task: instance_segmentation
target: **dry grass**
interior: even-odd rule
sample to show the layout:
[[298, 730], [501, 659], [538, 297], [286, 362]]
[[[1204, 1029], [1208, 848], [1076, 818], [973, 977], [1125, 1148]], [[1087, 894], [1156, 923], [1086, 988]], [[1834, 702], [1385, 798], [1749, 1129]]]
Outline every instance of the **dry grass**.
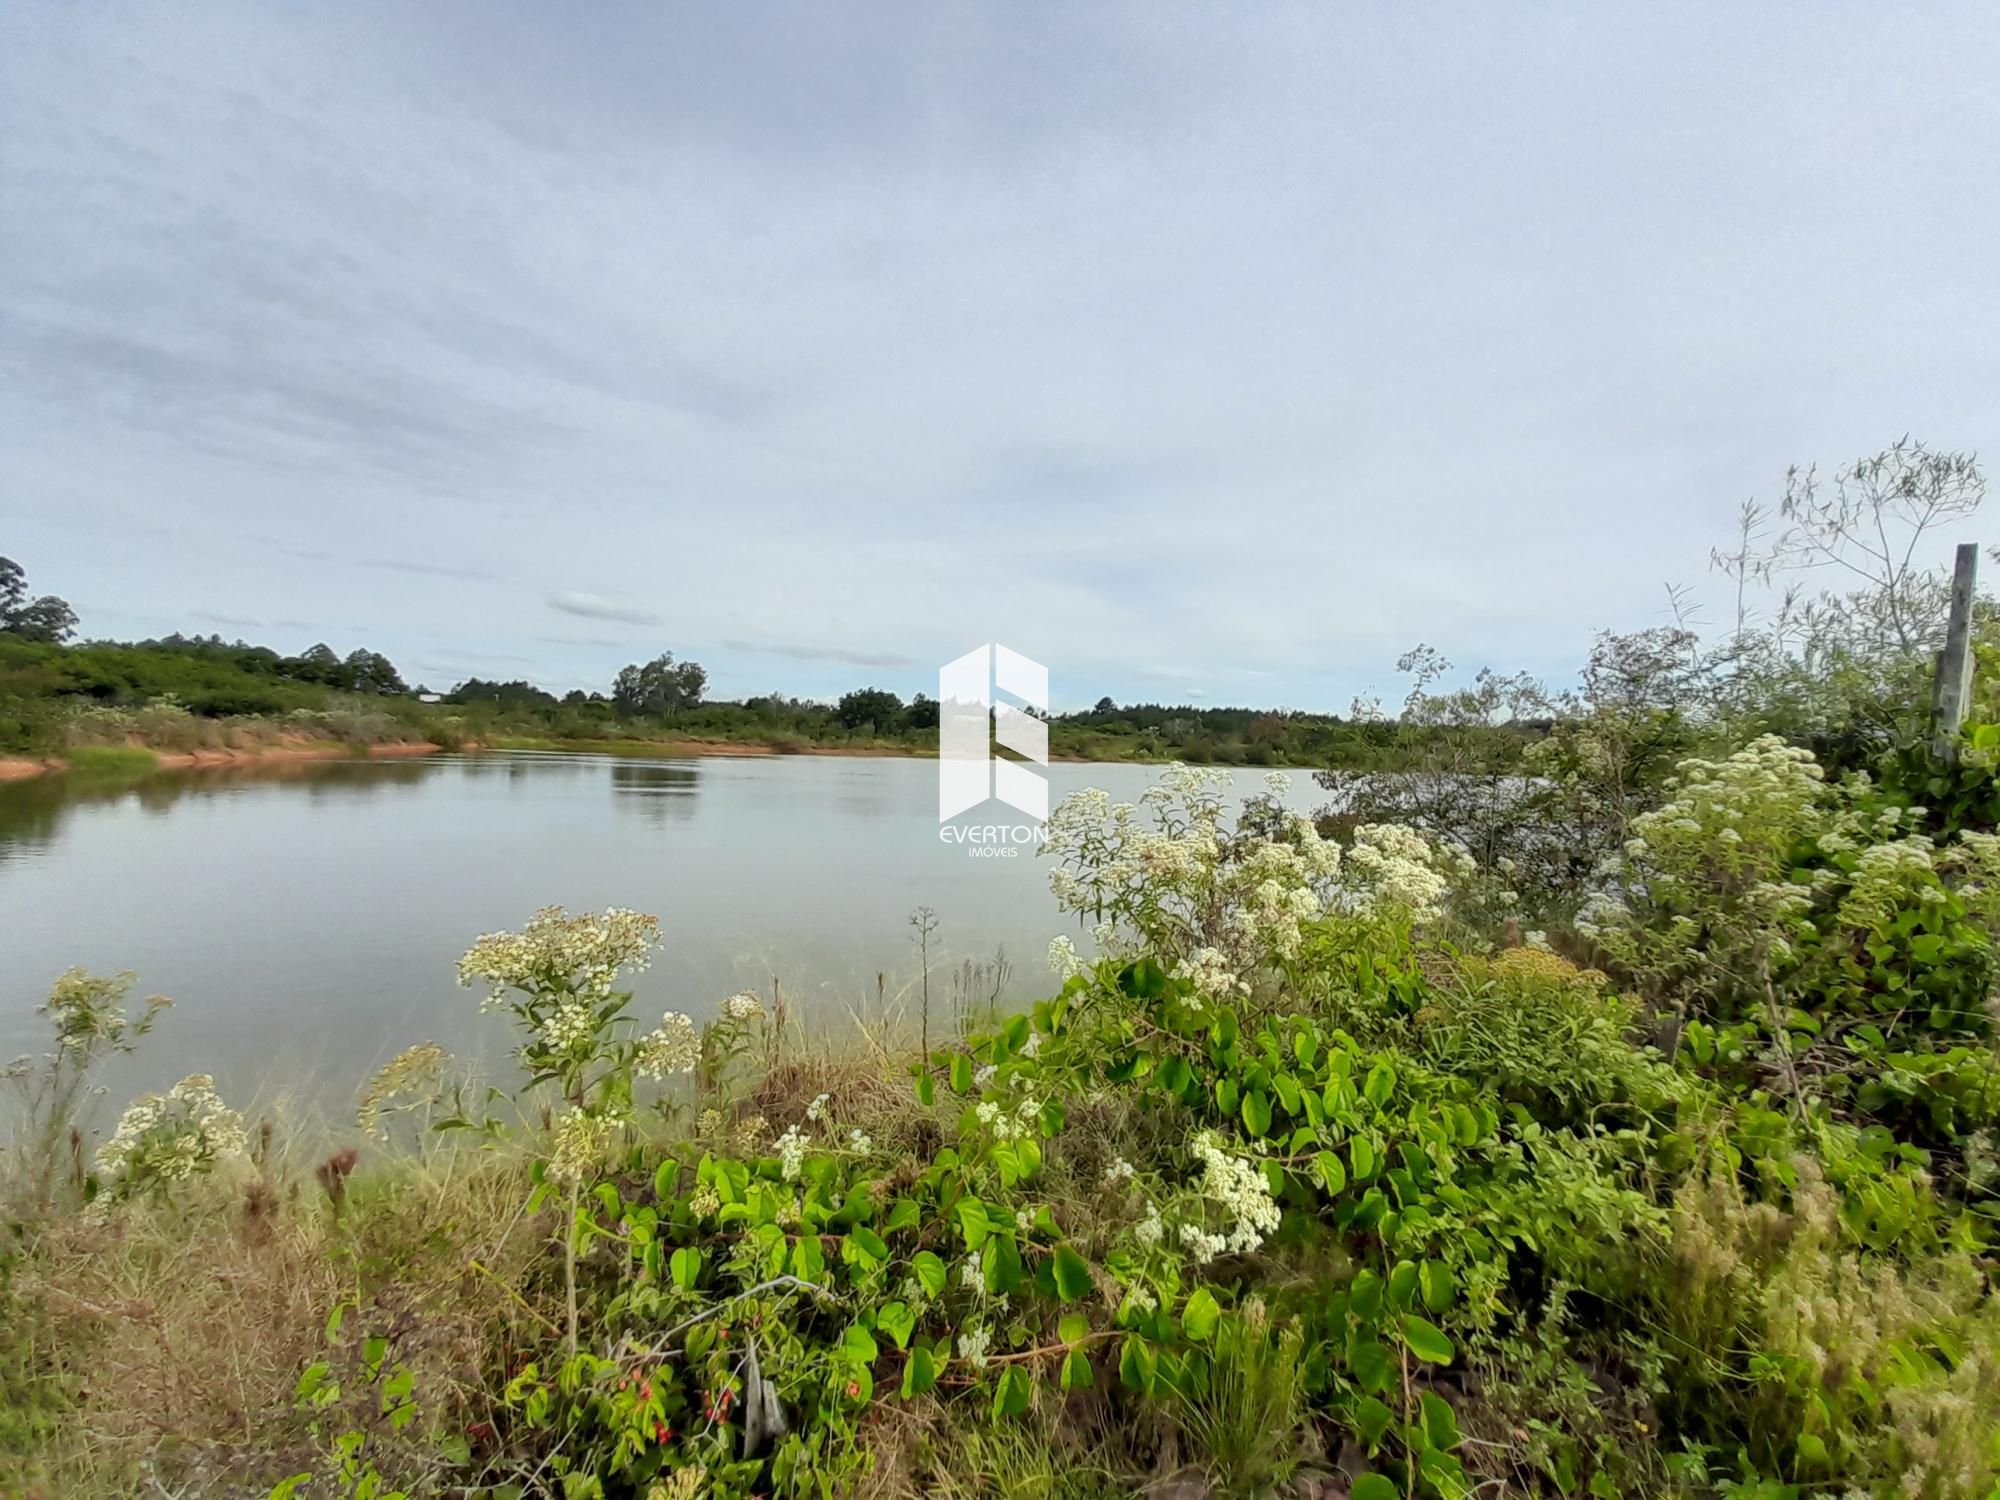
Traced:
[[[511, 1288], [546, 1240], [548, 1226], [520, 1218], [527, 1191], [524, 1159], [504, 1152], [437, 1151], [388, 1159], [358, 1173], [338, 1216], [307, 1162], [275, 1163], [226, 1187], [219, 1182], [174, 1209], [132, 1207], [113, 1216], [68, 1215], [39, 1228], [22, 1248], [12, 1288], [17, 1307], [33, 1308], [32, 1348], [15, 1352], [75, 1403], [52, 1447], [33, 1457], [0, 1453], [0, 1493], [102, 1496], [137, 1494], [155, 1478], [193, 1493], [263, 1493], [276, 1479], [312, 1465], [317, 1451], [293, 1402], [299, 1373], [317, 1359], [351, 1363], [363, 1333], [384, 1333], [439, 1409], [479, 1407], [512, 1325], [528, 1319]], [[342, 1303], [351, 1308], [333, 1345], [325, 1338], [329, 1314]]]

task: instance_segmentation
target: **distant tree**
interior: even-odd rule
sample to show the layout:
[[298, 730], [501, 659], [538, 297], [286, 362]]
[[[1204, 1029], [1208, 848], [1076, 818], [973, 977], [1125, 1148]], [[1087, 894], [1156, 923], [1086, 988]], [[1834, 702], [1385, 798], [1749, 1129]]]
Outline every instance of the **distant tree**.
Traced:
[[1100, 698], [1094, 706], [1092, 712], [1099, 716], [1109, 716], [1117, 712], [1117, 705], [1111, 697], [1107, 695]]
[[852, 691], [842, 696], [837, 705], [836, 714], [842, 725], [851, 730], [871, 724], [879, 729], [889, 727], [903, 711], [902, 700], [895, 693], [876, 688], [865, 688]]
[[61, 644], [74, 635], [78, 622], [75, 612], [65, 600], [53, 595], [32, 599], [28, 596], [25, 570], [11, 559], [0, 555], [0, 632], [38, 643]]
[[589, 701], [589, 695], [579, 688], [574, 688], [567, 692], [561, 700], [564, 706], [573, 707], [583, 705]]
[[0, 555], [0, 619], [9, 618], [26, 600], [26, 575], [22, 566], [10, 558]]
[[358, 649], [350, 654], [342, 666], [345, 679], [341, 685], [351, 691], [380, 694], [404, 694], [409, 690], [390, 660], [379, 653]]
[[707, 674], [700, 665], [691, 661], [676, 663], [671, 653], [664, 653], [645, 665], [631, 664], [620, 670], [614, 682], [612, 700], [619, 713], [628, 716], [669, 714], [699, 705], [706, 688]]
[[507, 682], [489, 681], [473, 678], [457, 685], [445, 699], [454, 704], [489, 703], [513, 707], [554, 708], [558, 702], [553, 695], [529, 682], [519, 680]]
[[913, 730], [934, 729], [939, 725], [940, 707], [937, 701], [920, 692], [913, 699], [905, 714], [905, 723]]

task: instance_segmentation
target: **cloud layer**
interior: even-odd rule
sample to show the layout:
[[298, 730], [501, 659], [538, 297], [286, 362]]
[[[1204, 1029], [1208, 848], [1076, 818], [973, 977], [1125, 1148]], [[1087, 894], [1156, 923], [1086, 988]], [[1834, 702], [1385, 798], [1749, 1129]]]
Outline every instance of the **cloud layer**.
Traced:
[[[1421, 639], [1470, 667], [1573, 667], [1593, 629], [1656, 623], [1668, 581], [1698, 583], [1738, 504], [1799, 460], [1842, 461], [1909, 430], [1951, 447], [1987, 447], [1994, 420], [2000, 25], [1990, 10], [1507, 8], [1132, 5], [951, 7], [396, 5], [73, 7], [28, 0], [0, 17], [0, 541], [101, 634], [145, 634], [229, 617], [443, 667], [509, 656], [548, 686], [603, 685], [621, 662], [667, 649], [708, 664], [717, 693], [930, 687], [930, 665], [997, 638], [1048, 664], [1058, 703], [1151, 696], [1341, 708]], [[551, 611], [612, 628], [564, 636]]]

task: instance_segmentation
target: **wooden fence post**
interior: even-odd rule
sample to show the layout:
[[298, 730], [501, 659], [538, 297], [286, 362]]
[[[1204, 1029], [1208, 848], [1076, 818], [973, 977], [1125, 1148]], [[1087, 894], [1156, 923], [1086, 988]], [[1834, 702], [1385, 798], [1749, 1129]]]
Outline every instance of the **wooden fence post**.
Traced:
[[1957, 549], [1945, 648], [1939, 655], [1933, 694], [1933, 758], [1954, 764], [1958, 757], [1961, 728], [1970, 691], [1973, 661], [1970, 638], [1978, 556], [1978, 543], [1962, 543]]

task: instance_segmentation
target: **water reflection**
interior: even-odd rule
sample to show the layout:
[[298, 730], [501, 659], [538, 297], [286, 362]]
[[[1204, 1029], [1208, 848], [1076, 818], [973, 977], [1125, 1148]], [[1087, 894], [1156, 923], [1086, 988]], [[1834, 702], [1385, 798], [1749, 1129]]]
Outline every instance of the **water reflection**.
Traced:
[[670, 763], [620, 760], [610, 763], [610, 781], [615, 805], [626, 811], [635, 811], [657, 824], [687, 819], [694, 814], [699, 783], [699, 762]]

